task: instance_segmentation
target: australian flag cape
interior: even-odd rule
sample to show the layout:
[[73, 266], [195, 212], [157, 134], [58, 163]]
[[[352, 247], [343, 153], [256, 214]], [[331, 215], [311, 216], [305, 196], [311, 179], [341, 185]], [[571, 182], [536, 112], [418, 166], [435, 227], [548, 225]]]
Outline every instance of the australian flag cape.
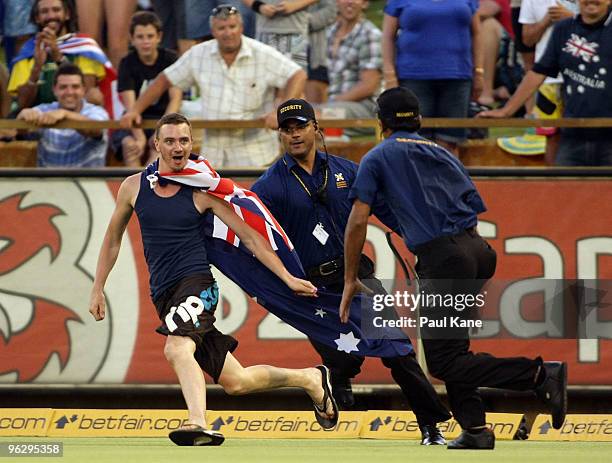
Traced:
[[[217, 268], [240, 287], [259, 304], [285, 322], [312, 339], [338, 350], [363, 356], [388, 357], [406, 355], [412, 351], [412, 346], [407, 336], [398, 329], [390, 329], [378, 339], [367, 339], [361, 328], [361, 307], [373, 306], [371, 299], [359, 294], [353, 299], [349, 323], [340, 323], [339, 312], [341, 295], [319, 290], [316, 298], [296, 295], [273, 273], [257, 260], [241, 242], [232, 230], [213, 214], [207, 214], [203, 226], [209, 260]], [[162, 185], [168, 181], [201, 189], [229, 203], [239, 217], [266, 239], [290, 273], [299, 278], [305, 278], [303, 267], [287, 235], [256, 194], [239, 186], [230, 179], [220, 177], [205, 159], [192, 156], [185, 168], [179, 172], [163, 173], [158, 172], [158, 160], [148, 166], [145, 173], [152, 187], [158, 182]]]
[[[104, 97], [104, 106], [112, 119], [114, 112], [114, 99], [112, 82], [116, 80], [117, 75], [110, 61], [94, 39], [84, 34], [76, 33], [69, 33], [57, 39], [58, 49], [65, 55], [83, 56], [97, 62], [103, 66], [105, 70], [105, 77], [99, 83], [100, 90]], [[13, 65], [19, 61], [32, 58], [35, 50], [35, 36], [24, 43], [20, 51], [13, 61]]]

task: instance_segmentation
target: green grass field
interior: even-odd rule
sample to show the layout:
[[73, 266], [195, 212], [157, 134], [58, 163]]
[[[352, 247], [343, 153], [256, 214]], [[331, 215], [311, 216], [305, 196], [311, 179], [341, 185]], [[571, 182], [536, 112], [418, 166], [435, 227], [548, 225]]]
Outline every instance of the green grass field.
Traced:
[[[64, 438], [64, 455], [59, 461], [64, 462], [80, 462], [93, 463], [100, 462], [129, 463], [170, 462], [174, 461], [203, 463], [207, 462], [292, 463], [318, 462], [383, 463], [403, 462], [434, 463], [451, 462], [455, 463], [468, 462], [523, 463], [536, 462], [573, 463], [586, 462], [590, 463], [609, 462], [612, 449], [612, 443], [499, 441], [494, 451], [450, 451], [443, 447], [423, 447], [415, 440], [398, 441], [394, 440], [284, 440], [228, 439], [221, 447], [176, 447], [168, 439], [150, 438]], [[43, 443], [51, 439], [29, 438], [10, 438], [2, 437], [0, 443], [15, 442]], [[19, 461], [40, 461], [40, 458], [30, 458], [20, 457]]]

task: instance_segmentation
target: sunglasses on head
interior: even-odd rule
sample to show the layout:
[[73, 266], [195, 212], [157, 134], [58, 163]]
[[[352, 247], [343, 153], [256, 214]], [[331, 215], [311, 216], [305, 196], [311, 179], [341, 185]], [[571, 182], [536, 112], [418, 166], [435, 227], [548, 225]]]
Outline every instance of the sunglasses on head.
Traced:
[[224, 4], [216, 7], [211, 10], [211, 17], [220, 17], [225, 18], [232, 15], [239, 14], [239, 11], [237, 7], [230, 5]]

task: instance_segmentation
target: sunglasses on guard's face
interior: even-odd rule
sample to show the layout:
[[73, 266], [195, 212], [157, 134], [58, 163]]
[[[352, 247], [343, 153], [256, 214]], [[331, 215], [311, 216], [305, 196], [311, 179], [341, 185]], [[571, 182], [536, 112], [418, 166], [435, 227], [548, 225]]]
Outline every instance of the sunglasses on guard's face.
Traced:
[[211, 16], [217, 18], [223, 19], [233, 15], [239, 14], [239, 11], [237, 7], [230, 5], [219, 5], [211, 10]]

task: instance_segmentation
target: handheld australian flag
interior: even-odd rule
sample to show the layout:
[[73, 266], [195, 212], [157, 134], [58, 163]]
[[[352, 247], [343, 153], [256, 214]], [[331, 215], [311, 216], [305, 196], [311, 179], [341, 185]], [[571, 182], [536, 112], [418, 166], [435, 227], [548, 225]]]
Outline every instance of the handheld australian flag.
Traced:
[[[383, 336], [379, 339], [367, 339], [361, 329], [361, 308], [372, 304], [371, 298], [360, 294], [353, 299], [349, 323], [340, 323], [339, 310], [341, 295], [319, 290], [317, 298], [298, 296], [280, 279], [253, 256], [230, 228], [214, 215], [208, 214], [203, 224], [208, 256], [211, 263], [266, 309], [285, 322], [314, 340], [346, 353], [377, 357], [392, 357], [406, 355], [412, 351], [412, 346], [408, 338], [400, 330], [389, 329], [388, 336]], [[158, 160], [147, 167], [146, 175], [152, 187], [158, 182], [169, 181], [201, 189], [229, 203], [239, 217], [266, 239], [290, 273], [299, 278], [306, 278], [303, 268], [291, 242], [281, 227], [255, 193], [241, 187], [229, 179], [221, 178], [206, 160], [192, 158], [181, 172], [158, 173]]]

